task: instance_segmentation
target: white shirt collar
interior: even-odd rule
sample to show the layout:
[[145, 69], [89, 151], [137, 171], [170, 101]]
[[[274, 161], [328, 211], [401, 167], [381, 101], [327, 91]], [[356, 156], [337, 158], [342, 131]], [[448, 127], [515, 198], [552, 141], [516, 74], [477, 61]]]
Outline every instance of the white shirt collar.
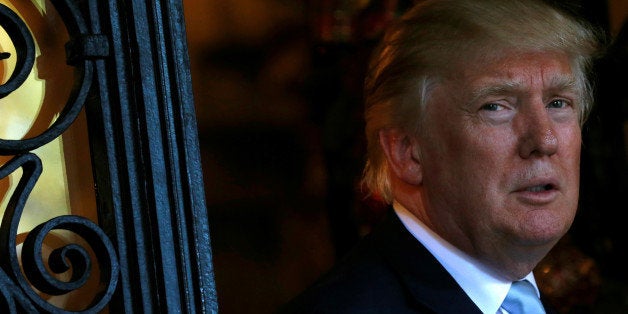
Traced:
[[[394, 201], [393, 208], [403, 224], [414, 237], [427, 248], [427, 249], [445, 268], [465, 292], [483, 313], [507, 313], [500, 308], [511, 286], [511, 282], [501, 279], [495, 275], [488, 269], [476, 260], [446, 241], [430, 229], [414, 215], [407, 210], [404, 206]], [[523, 279], [530, 281], [539, 295], [540, 294], [532, 272]]]

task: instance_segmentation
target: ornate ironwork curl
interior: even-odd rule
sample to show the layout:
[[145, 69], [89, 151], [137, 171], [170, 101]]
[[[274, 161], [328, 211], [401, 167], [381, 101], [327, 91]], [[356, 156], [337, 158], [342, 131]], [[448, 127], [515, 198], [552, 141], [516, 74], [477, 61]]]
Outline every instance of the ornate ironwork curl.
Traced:
[[[0, 3], [0, 24], [5, 30], [11, 39], [16, 51], [16, 64], [13, 73], [5, 84], [0, 85], [0, 99], [8, 95], [22, 85], [28, 76], [33, 66], [35, 58], [35, 47], [33, 39], [28, 29], [19, 16], [6, 6]], [[1, 58], [5, 59], [11, 56], [4, 51]]]
[[[73, 88], [67, 101], [54, 123], [40, 134], [30, 138], [16, 140], [0, 139], [0, 155], [14, 155], [30, 151], [46, 144], [61, 135], [74, 121], [79, 114], [84, 104], [91, 85], [93, 73], [93, 64], [88, 60], [77, 64], [76, 73], [78, 74], [77, 85]], [[7, 95], [19, 87], [24, 81], [32, 69], [34, 63], [35, 51], [32, 35], [21, 19], [9, 8], [0, 4], [0, 26], [4, 27], [15, 46], [17, 55], [17, 61], [15, 70], [8, 82], [0, 86], [0, 98]], [[78, 11], [72, 2], [66, 1], [53, 1], [54, 5], [62, 16], [71, 37], [79, 38], [87, 36], [87, 28]]]
[[59, 280], [49, 274], [45, 266], [42, 256], [35, 252], [42, 252], [44, 240], [45, 236], [51, 231], [51, 228], [44, 228], [44, 225], [40, 225], [33, 230], [29, 234], [24, 245], [22, 256], [22, 261], [26, 276], [38, 290], [51, 295], [61, 295], [78, 289], [86, 283], [92, 265], [90, 257], [87, 251], [82, 247], [76, 244], [70, 244], [52, 251], [48, 261], [51, 271], [58, 274], [64, 273], [74, 266], [71, 279], [68, 282]]
[[[78, 289], [84, 285], [89, 277], [92, 261], [87, 251], [82, 247], [76, 244], [71, 244], [53, 250], [49, 257], [49, 266], [53, 272], [62, 273], [72, 268], [72, 277], [68, 282], [61, 281], [52, 276], [46, 269], [41, 255], [44, 238], [53, 230], [58, 229], [71, 231], [83, 237], [95, 252], [101, 271], [101, 281], [106, 283], [107, 287], [104, 293], [99, 294], [88, 310], [98, 312], [105, 307], [114, 291], [118, 277], [118, 264], [115, 251], [104, 232], [96, 225], [87, 219], [79, 216], [68, 215], [56, 217], [40, 225], [30, 232], [25, 241], [22, 252], [22, 258], [24, 270], [31, 284], [40, 291], [53, 295], [61, 295]], [[29, 297], [36, 301], [37, 305], [52, 312], [55, 308], [48, 303], [36, 298], [34, 293]]]
[[[4, 178], [19, 168], [23, 168], [23, 173], [14, 192], [11, 197], [0, 226], [0, 260], [2, 267], [8, 274], [0, 273], [0, 281], [14, 281], [21, 289], [9, 289], [12, 293], [3, 292], [0, 296], [0, 306], [5, 306], [11, 311], [15, 306], [15, 301], [22, 308], [35, 307], [41, 311], [52, 313], [63, 313], [70, 312], [56, 307], [40, 297], [31, 287], [52, 295], [61, 295], [75, 290], [83, 286], [89, 277], [92, 263], [89, 255], [85, 249], [76, 244], [70, 244], [52, 251], [49, 257], [49, 265], [52, 272], [59, 273], [72, 268], [72, 278], [66, 282], [57, 279], [46, 270], [41, 254], [45, 236], [53, 230], [68, 230], [82, 237], [93, 250], [99, 263], [101, 274], [100, 281], [107, 286], [104, 292], [97, 296], [88, 309], [79, 312], [98, 312], [106, 306], [117, 284], [119, 268], [114, 248], [106, 235], [97, 225], [85, 218], [73, 215], [59, 216], [41, 224], [28, 234], [22, 248], [23, 274], [21, 270], [16, 249], [16, 239], [18, 227], [26, 201], [42, 170], [40, 158], [33, 154], [25, 154], [14, 158], [0, 168], [0, 179]], [[19, 290], [24, 294], [18, 297], [16, 295]], [[28, 280], [23, 276], [24, 272]]]

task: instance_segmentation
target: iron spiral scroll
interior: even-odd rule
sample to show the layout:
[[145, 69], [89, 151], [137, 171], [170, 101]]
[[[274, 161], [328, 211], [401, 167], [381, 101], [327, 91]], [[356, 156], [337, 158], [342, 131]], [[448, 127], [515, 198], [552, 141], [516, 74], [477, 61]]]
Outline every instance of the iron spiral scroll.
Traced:
[[[16, 249], [18, 228], [26, 202], [42, 171], [42, 162], [31, 151], [46, 144], [61, 135], [74, 122], [86, 100], [93, 77], [93, 66], [88, 54], [68, 56], [68, 62], [76, 67], [78, 80], [65, 105], [55, 122], [40, 134], [30, 138], [15, 140], [0, 139], [0, 155], [15, 156], [0, 168], [0, 181], [21, 168], [22, 174], [16, 188], [11, 195], [0, 226], [0, 313], [98, 313], [109, 303], [118, 282], [119, 266], [114, 247], [108, 237], [100, 227], [86, 218], [74, 215], [59, 216], [37, 226], [26, 237], [19, 257]], [[39, 295], [37, 291], [54, 296], [67, 294], [83, 286], [92, 273], [93, 262], [87, 249], [78, 244], [69, 244], [52, 250], [45, 263], [42, 251], [44, 239], [52, 230], [66, 230], [81, 237], [94, 253], [100, 269], [100, 285], [102, 289], [87, 308], [75, 311], [65, 310], [52, 305]], [[8, 80], [0, 86], [0, 98], [4, 98], [22, 85], [32, 69], [35, 59], [35, 45], [28, 28], [18, 15], [5, 5], [0, 4], [0, 26], [5, 29], [16, 49], [16, 66]], [[79, 11], [70, 0], [53, 1], [53, 5], [65, 21], [70, 38], [68, 45], [79, 51], [89, 51], [84, 46], [89, 45], [91, 37]], [[70, 269], [72, 275], [68, 281], [59, 280], [52, 273], [64, 273]], [[0, 59], [12, 57], [6, 53], [0, 53]]]

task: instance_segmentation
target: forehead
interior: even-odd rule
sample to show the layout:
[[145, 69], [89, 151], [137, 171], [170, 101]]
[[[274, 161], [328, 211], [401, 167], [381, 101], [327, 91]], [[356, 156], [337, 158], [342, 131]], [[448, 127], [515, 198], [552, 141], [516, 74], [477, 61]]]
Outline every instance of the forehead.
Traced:
[[531, 90], [542, 90], [546, 91], [559, 90], [576, 91], [577, 85], [570, 60], [566, 54], [551, 52], [533, 52], [522, 54], [506, 54], [500, 57], [481, 57], [463, 66], [458, 80], [475, 93], [490, 92], [523, 92]]

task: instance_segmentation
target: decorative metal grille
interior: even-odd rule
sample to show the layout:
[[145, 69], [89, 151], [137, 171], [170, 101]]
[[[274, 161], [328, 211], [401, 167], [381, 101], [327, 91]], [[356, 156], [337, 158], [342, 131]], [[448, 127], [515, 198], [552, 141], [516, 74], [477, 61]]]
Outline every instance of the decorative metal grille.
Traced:
[[[0, 313], [29, 313], [97, 313], [107, 306], [111, 313], [216, 313], [217, 304], [197, 133], [181, 0], [50, 0], [66, 25], [70, 39], [66, 46], [66, 62], [75, 67], [76, 81], [67, 103], [51, 126], [36, 136], [18, 140], [0, 139], [0, 155], [16, 156], [0, 168], [0, 180], [21, 168], [22, 175], [6, 209], [0, 229]], [[58, 137], [70, 126], [84, 106], [86, 113], [98, 212], [99, 226], [82, 217], [71, 215], [56, 217], [34, 228], [22, 244], [21, 264], [16, 249], [17, 229], [26, 201], [42, 170], [41, 161], [32, 151]], [[10, 94], [22, 84], [34, 64], [34, 44], [25, 23], [7, 7], [0, 6], [0, 23], [16, 47], [16, 67], [7, 82], [0, 86], [0, 98]], [[98, 262], [102, 290], [87, 308], [76, 310], [59, 309], [42, 299], [34, 289], [52, 295], [63, 294], [77, 289], [89, 279], [92, 262], [89, 252], [93, 252]], [[83, 238], [87, 245], [69, 244], [51, 252], [46, 266], [41, 253], [44, 237], [54, 230], [67, 230]], [[53, 275], [71, 268], [71, 278], [65, 282]], [[0, 52], [0, 58], [14, 57]]]
[[[93, 262], [87, 250], [78, 244], [69, 244], [53, 250], [47, 258], [47, 268], [41, 253], [45, 236], [54, 230], [66, 230], [81, 236], [95, 253], [99, 267], [101, 284], [105, 286], [103, 293], [99, 293], [84, 312], [99, 312], [107, 305], [117, 285], [119, 274], [118, 259], [113, 245], [101, 228], [86, 218], [73, 215], [59, 216], [39, 225], [26, 236], [21, 252], [21, 262], [18, 256], [16, 239], [19, 225], [27, 199], [42, 171], [40, 158], [31, 151], [48, 143], [62, 134], [73, 122], [83, 107], [93, 76], [92, 64], [88, 61], [75, 62], [80, 74], [79, 81], [59, 116], [52, 125], [40, 134], [30, 138], [17, 140], [0, 139], [0, 155], [16, 155], [12, 159], [0, 167], [0, 179], [5, 179], [12, 173], [21, 168], [22, 174], [18, 184], [10, 198], [0, 226], [0, 308], [2, 312], [15, 313], [21, 312], [36, 313], [44, 312], [61, 313], [65, 311], [47, 302], [34, 288], [43, 293], [54, 296], [66, 294], [82, 287], [90, 276]], [[0, 4], [0, 24], [6, 31], [15, 47], [16, 53], [16, 67], [6, 83], [0, 86], [0, 98], [5, 97], [20, 87], [32, 69], [35, 58], [35, 44], [28, 28], [18, 15], [5, 5]], [[73, 6], [68, 1], [56, 1], [55, 6], [68, 22], [68, 30], [74, 38], [82, 38], [87, 28]], [[71, 269], [71, 277], [69, 281], [63, 281], [50, 274], [48, 268], [55, 273], [63, 273]], [[3, 59], [11, 57], [7, 52], [0, 54]]]

